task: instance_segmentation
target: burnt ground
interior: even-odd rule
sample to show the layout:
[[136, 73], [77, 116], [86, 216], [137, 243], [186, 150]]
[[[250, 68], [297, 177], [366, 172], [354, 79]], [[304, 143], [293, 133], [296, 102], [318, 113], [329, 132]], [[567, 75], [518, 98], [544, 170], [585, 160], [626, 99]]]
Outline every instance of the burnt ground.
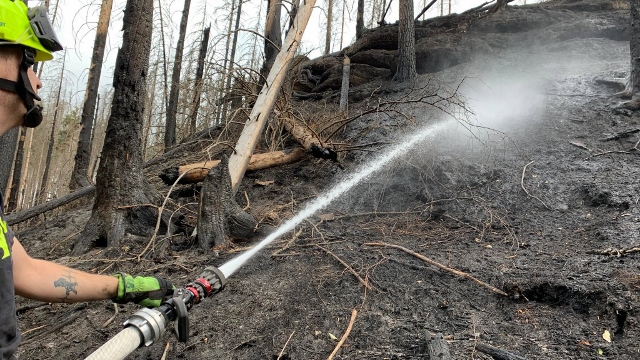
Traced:
[[[640, 359], [640, 253], [626, 250], [639, 247], [640, 207], [638, 152], [634, 147], [640, 138], [640, 115], [616, 109], [619, 100], [611, 96], [616, 90], [598, 81], [623, 79], [629, 71], [628, 42], [588, 37], [562, 40], [549, 45], [511, 46], [434, 74], [420, 76], [413, 89], [380, 80], [369, 87], [386, 90], [383, 99], [398, 99], [425, 94], [428, 81], [436, 81], [443, 87], [456, 88], [474, 114], [461, 123], [423, 141], [325, 209], [264, 250], [230, 278], [226, 289], [191, 310], [190, 342], [180, 345], [169, 331], [161, 343], [133, 352], [131, 359], [160, 359], [168, 342], [167, 359], [326, 359], [347, 327], [353, 309], [359, 310], [353, 328], [335, 359], [426, 359], [428, 334], [443, 333], [454, 359], [491, 359], [475, 349], [478, 343], [489, 344], [530, 359]], [[120, 258], [107, 259], [100, 248], [81, 258], [68, 257], [73, 241], [89, 216], [89, 207], [78, 207], [47, 215], [46, 221], [17, 227], [19, 237], [31, 254], [95, 272], [155, 273], [179, 284], [189, 282], [204, 266], [223, 264], [251, 244], [240, 243], [216, 253], [200, 254], [196, 247], [175, 247], [171, 260], [134, 259], [149, 239], [133, 239]], [[121, 306], [112, 324], [102, 326], [115, 312], [109, 301], [83, 305], [45, 304], [19, 299], [19, 325], [26, 339], [20, 350], [20, 359], [60, 359], [85, 357], [121, 329], [121, 323], [137, 309], [135, 305]], [[237, 200], [246, 206], [245, 190], [250, 201], [250, 211], [263, 222], [275, 225], [299, 212], [308, 203], [379, 154], [389, 151], [382, 145], [341, 155], [345, 170], [329, 162], [314, 159], [246, 175]], [[449, 118], [425, 103], [401, 104], [402, 117], [377, 112], [352, 122], [342, 135], [354, 144], [402, 143], [414, 130]], [[465, 272], [510, 294], [506, 298], [472, 281], [452, 275], [397, 249], [367, 246], [368, 241], [401, 245], [433, 260]], [[372, 284], [368, 291], [329, 251]], [[266, 186], [256, 185], [255, 180], [275, 181]], [[611, 334], [611, 343], [602, 338], [605, 331]]]

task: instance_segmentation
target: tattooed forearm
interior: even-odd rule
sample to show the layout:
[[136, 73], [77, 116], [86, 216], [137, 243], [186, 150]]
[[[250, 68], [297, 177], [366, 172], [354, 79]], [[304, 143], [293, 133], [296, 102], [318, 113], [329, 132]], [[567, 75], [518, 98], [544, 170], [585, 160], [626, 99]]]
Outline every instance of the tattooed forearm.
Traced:
[[59, 298], [62, 302], [66, 302], [69, 300], [69, 296], [72, 292], [76, 295], [78, 294], [76, 288], [78, 284], [75, 280], [77, 280], [71, 274], [70, 270], [67, 275], [65, 275], [54, 282], [54, 287], [61, 287], [65, 289], [66, 294], [64, 298]]

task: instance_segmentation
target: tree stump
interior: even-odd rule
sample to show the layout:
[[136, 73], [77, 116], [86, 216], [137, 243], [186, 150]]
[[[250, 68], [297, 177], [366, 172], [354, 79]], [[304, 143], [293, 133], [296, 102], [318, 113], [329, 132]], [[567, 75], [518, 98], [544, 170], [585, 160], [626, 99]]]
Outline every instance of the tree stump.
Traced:
[[447, 342], [444, 340], [442, 332], [433, 336], [427, 333], [427, 346], [430, 360], [450, 360], [451, 358]]
[[257, 223], [253, 216], [242, 210], [235, 200], [233, 195], [227, 154], [223, 154], [220, 164], [209, 171], [204, 180], [202, 188], [197, 228], [197, 240], [201, 249], [206, 252], [213, 246], [219, 246], [227, 243], [228, 238], [248, 240], [256, 235], [255, 231]]

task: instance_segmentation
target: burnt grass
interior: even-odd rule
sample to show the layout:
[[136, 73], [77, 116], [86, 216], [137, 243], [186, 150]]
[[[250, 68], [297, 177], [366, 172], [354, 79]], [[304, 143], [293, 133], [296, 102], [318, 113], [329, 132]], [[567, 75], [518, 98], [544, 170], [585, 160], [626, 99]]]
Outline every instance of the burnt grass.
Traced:
[[[383, 92], [352, 106], [352, 113], [367, 108], [378, 98], [405, 99], [431, 90], [420, 85], [432, 80], [447, 88], [458, 88], [474, 115], [469, 118], [474, 136], [460, 125], [425, 141], [268, 247], [233, 275], [222, 292], [194, 307], [190, 313], [190, 340], [182, 345], [169, 330], [160, 343], [133, 352], [131, 359], [161, 359], [168, 342], [167, 359], [327, 359], [348, 325], [353, 308], [359, 310], [352, 330], [335, 359], [428, 359], [427, 337], [442, 332], [454, 359], [491, 359], [475, 349], [478, 343], [489, 344], [529, 359], [640, 359], [640, 253], [627, 250], [639, 247], [640, 205], [638, 150], [640, 114], [618, 109], [615, 89], [600, 80], [623, 81], [629, 69], [628, 41], [583, 35], [556, 39], [553, 43], [513, 44], [436, 73], [420, 75], [415, 85], [399, 85], [380, 78], [353, 91]], [[247, 174], [236, 197], [262, 223], [277, 226], [370, 159], [388, 150], [380, 142], [391, 144], [444, 116], [424, 103], [406, 103], [395, 113], [372, 113], [353, 122], [339, 135], [353, 144], [379, 144], [340, 153], [344, 170], [330, 162], [309, 157], [298, 163]], [[171, 255], [163, 258], [152, 252], [140, 261], [135, 259], [150, 239], [131, 237], [117, 256], [98, 248], [79, 258], [68, 256], [74, 240], [90, 216], [89, 204], [46, 214], [43, 220], [17, 226], [18, 235], [32, 256], [50, 259], [95, 273], [153, 273], [185, 285], [207, 265], [220, 266], [252, 244], [245, 242], [204, 254], [184, 236], [173, 239]], [[19, 350], [20, 359], [82, 359], [119, 331], [122, 323], [138, 308], [134, 305], [120, 306], [116, 315], [111, 301], [82, 304], [43, 304], [19, 298], [18, 320], [25, 340]], [[463, 271], [509, 294], [502, 296], [468, 279], [452, 275], [398, 249], [365, 245], [373, 241], [400, 245], [447, 266]], [[586, 5], [602, 2], [581, 2], [586, 8], [561, 10], [606, 22], [612, 11]], [[336, 104], [307, 102], [297, 106], [332, 111]], [[373, 287], [367, 290], [336, 256]], [[549, 34], [548, 24], [542, 24], [540, 34]], [[604, 331], [611, 333], [611, 343], [602, 338]], [[180, 198], [183, 203], [197, 200]]]

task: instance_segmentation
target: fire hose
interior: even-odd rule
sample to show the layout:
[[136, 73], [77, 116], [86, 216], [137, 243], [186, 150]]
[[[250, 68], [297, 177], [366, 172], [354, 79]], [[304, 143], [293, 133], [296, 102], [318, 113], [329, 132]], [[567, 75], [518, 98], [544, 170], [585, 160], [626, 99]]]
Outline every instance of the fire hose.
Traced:
[[123, 359], [141, 345], [149, 346], [163, 337], [168, 323], [173, 321], [175, 325], [175, 332], [180, 342], [188, 342], [189, 324], [188, 312], [193, 305], [197, 304], [203, 299], [221, 291], [226, 283], [226, 278], [222, 271], [215, 267], [209, 265], [196, 280], [182, 288], [177, 288], [172, 297], [164, 302], [158, 307], [152, 309], [142, 308], [132, 315], [124, 324], [125, 328], [89, 356], [86, 360], [117, 359]]

